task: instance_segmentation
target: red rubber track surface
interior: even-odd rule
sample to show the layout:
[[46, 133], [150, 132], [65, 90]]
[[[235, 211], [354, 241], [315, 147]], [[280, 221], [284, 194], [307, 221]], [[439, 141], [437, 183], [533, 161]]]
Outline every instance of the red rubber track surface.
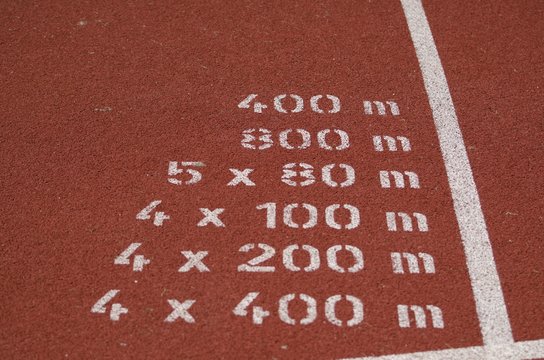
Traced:
[[[1, 150], [2, 252], [0, 352], [1, 358], [229, 358], [328, 359], [474, 346], [482, 342], [450, 190], [422, 77], [400, 1], [305, 1], [276, 3], [202, 1], [193, 3], [123, 4], [92, 2], [0, 3], [2, 93]], [[542, 102], [544, 7], [539, 1], [423, 2], [449, 84], [487, 222], [515, 340], [544, 339], [544, 248], [542, 244]], [[266, 229], [264, 213], [254, 207], [265, 202], [314, 204], [321, 212], [327, 205], [349, 203], [361, 209], [361, 229], [339, 232], [320, 224], [312, 229]], [[329, 127], [348, 131], [352, 147], [346, 152], [327, 152], [315, 147], [297, 153], [276, 147], [259, 153], [240, 147], [241, 131], [261, 127], [277, 132], [289, 128], [302, 128], [314, 133]], [[282, 267], [280, 250], [291, 244], [311, 244], [322, 253], [334, 244], [351, 244], [364, 250], [365, 271], [354, 274], [338, 274], [323, 267], [312, 273], [289, 272]], [[289, 293], [308, 293], [320, 303], [318, 321], [306, 327], [285, 325], [275, 313], [259, 326], [231, 313], [236, 304], [250, 291], [260, 291], [259, 304], [272, 310], [280, 297]], [[333, 188], [318, 184], [304, 189], [288, 187], [280, 181], [283, 164], [306, 161], [318, 168], [331, 163], [351, 163], [358, 175], [355, 187]], [[306, 112], [284, 116], [272, 111], [272, 98], [282, 93], [295, 93], [307, 99], [316, 94], [334, 94], [342, 99], [342, 114], [318, 115]], [[333, 326], [323, 317], [322, 304], [333, 294], [352, 294], [365, 302], [364, 324], [350, 328]], [[396, 304], [436, 304], [443, 309], [446, 328], [421, 331], [398, 329]], [[390, 252], [394, 251], [429, 252], [438, 260], [436, 275], [400, 276], [391, 272]], [[235, 272], [238, 265], [258, 254], [237, 252], [244, 243], [272, 244], [279, 252], [272, 262], [277, 272], [261, 274]], [[419, 211], [428, 215], [430, 232], [406, 235], [386, 231], [385, 211]], [[178, 187], [166, 182], [169, 160], [205, 162], [203, 181], [193, 187]], [[416, 170], [423, 186], [419, 191], [380, 189], [379, 170]], [[409, 136], [414, 148], [411, 153], [379, 154], [373, 150], [372, 135], [389, 133]], [[106, 314], [91, 314], [92, 305], [110, 289], [122, 289], [117, 299], [130, 310], [119, 322], [111, 322]], [[132, 242], [143, 242], [141, 250], [153, 261], [141, 274], [112, 262]], [[399, 118], [363, 117], [361, 101], [396, 99], [402, 112]], [[163, 322], [172, 309], [166, 299], [198, 299], [191, 309], [196, 324]], [[161, 228], [134, 219], [137, 212], [156, 198], [172, 218]], [[176, 272], [184, 262], [181, 250], [207, 250], [209, 273]], [[227, 228], [196, 227], [202, 208], [226, 208], [222, 218]], [[228, 168], [252, 168], [256, 187], [226, 187], [232, 176]], [[251, 92], [268, 101], [269, 111], [259, 115], [236, 107]], [[293, 303], [290, 310], [295, 318], [303, 318], [305, 309]], [[338, 303], [338, 317], [350, 318], [350, 308]]]
[[537, 40], [544, 30], [544, 9], [541, 3], [509, 1], [497, 3], [484, 1], [468, 2], [462, 6], [444, 2], [426, 1], [426, 11], [448, 79], [482, 203], [506, 300], [515, 340], [541, 339], [543, 334], [544, 301], [544, 247], [542, 243], [543, 217], [543, 196], [544, 184], [541, 174], [544, 151], [542, 144], [543, 133], [542, 81], [544, 74], [544, 64], [541, 60], [544, 48], [542, 42]]

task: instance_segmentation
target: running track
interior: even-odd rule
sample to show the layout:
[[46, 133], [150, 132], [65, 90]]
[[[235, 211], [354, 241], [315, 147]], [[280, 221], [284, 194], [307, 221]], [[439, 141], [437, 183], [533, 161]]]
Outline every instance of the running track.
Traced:
[[[544, 359], [544, 248], [542, 244], [542, 42], [544, 7], [539, 1], [461, 2], [403, 0], [397, 1], [230, 3], [212, 2], [113, 5], [107, 2], [1, 3], [2, 133], [2, 314], [0, 353], [3, 358], [240, 358], [314, 359], [318, 358], [407, 359]], [[402, 136], [410, 141], [409, 151], [388, 151], [385, 136]], [[410, 271], [407, 256], [430, 254], [433, 267], [417, 261]], [[387, 171], [412, 172], [418, 183], [405, 176], [403, 189]], [[268, 267], [262, 271], [243, 271], [242, 264]], [[415, 213], [425, 216], [424, 224], [411, 217], [411, 228], [404, 221]], [[250, 137], [269, 134], [258, 129], [269, 129], [272, 143]], [[268, 248], [268, 260], [248, 264]], [[314, 177], [303, 187], [309, 176], [299, 173], [311, 165]], [[341, 104], [337, 112], [326, 95], [333, 95]], [[286, 164], [293, 164], [294, 177], [286, 176]]]

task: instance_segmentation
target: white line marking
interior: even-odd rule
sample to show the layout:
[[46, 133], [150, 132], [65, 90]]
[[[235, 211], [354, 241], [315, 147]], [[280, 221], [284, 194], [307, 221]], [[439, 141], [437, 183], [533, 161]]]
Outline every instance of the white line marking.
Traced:
[[499, 345], [481, 346], [441, 350], [380, 356], [375, 356], [345, 359], [343, 360], [437, 360], [464, 360], [487, 359], [491, 360], [504, 359], [514, 359], [518, 360], [525, 359], [535, 359], [544, 357], [544, 339], [538, 340], [528, 341]]
[[512, 332], [485, 222], [463, 139], [445, 75], [425, 13], [420, 0], [401, 0], [410, 33], [416, 52], [437, 131], [440, 146], [445, 165], [461, 235], [478, 316], [484, 345], [505, 344], [513, 344]]

